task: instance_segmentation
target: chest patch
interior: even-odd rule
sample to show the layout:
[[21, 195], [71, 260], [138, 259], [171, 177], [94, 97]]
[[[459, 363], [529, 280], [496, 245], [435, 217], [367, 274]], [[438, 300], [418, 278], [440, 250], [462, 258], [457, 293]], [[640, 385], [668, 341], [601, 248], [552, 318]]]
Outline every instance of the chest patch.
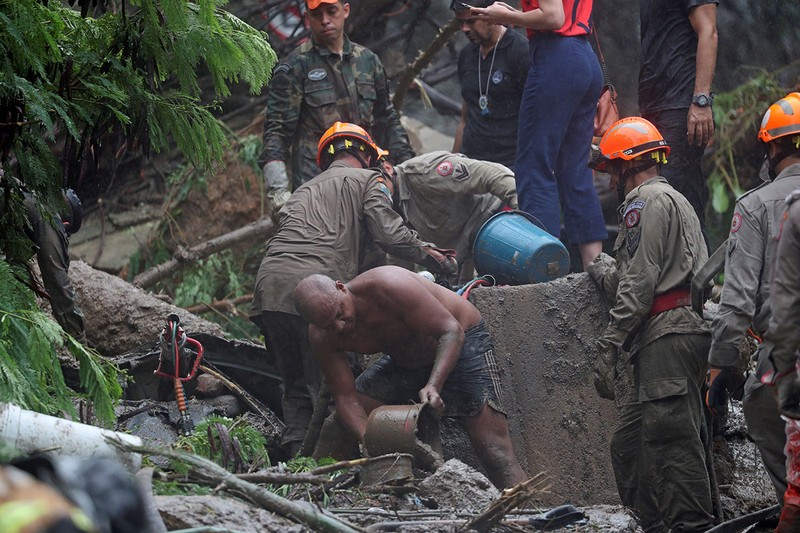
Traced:
[[638, 225], [641, 217], [639, 209], [627, 209], [624, 217], [625, 223], [627, 228], [632, 228]]
[[502, 71], [498, 70], [496, 71], [495, 71], [491, 78], [491, 80], [494, 84], [498, 84], [502, 82], [504, 78], [504, 75]]
[[314, 81], [319, 81], [327, 77], [327, 71], [322, 68], [318, 68], [310, 71], [307, 76], [309, 80]]
[[737, 232], [740, 228], [742, 224], [742, 217], [740, 213], [735, 213], [732, 220], [731, 227], [730, 231], [732, 234]]
[[436, 170], [437, 174], [444, 177], [448, 176], [452, 174], [454, 169], [453, 164], [449, 161], [444, 161], [437, 166]]

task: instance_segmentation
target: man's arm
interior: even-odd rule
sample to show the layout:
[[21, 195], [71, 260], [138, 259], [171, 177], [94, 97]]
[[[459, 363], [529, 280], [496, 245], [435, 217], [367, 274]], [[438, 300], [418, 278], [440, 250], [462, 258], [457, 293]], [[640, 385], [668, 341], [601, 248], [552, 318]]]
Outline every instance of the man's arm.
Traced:
[[259, 162], [264, 171], [265, 184], [268, 190], [289, 190], [290, 186], [286, 166], [288, 151], [294, 138], [299, 118], [303, 97], [302, 85], [297, 80], [298, 73], [293, 71], [299, 67], [283, 61], [275, 67], [269, 89], [265, 114], [263, 140], [264, 147]]
[[352, 372], [344, 352], [332, 347], [329, 341], [320, 330], [311, 325], [309, 329], [309, 342], [334, 401], [337, 414], [343, 424], [359, 441], [363, 443], [368, 415], [359, 401]]
[[461, 107], [461, 114], [459, 124], [457, 127], [454, 138], [454, 142], [452, 151], [455, 153], [460, 153], [462, 148], [462, 144], [463, 134], [466, 122], [467, 114], [467, 106], [466, 102], [462, 98]]
[[524, 12], [519, 10], [503, 2], [497, 2], [485, 8], [471, 8], [470, 13], [476, 15], [478, 19], [486, 21], [490, 24], [508, 24], [541, 31], [557, 30], [565, 23], [565, 16], [562, 0], [539, 0], [539, 8]]
[[728, 244], [725, 268], [725, 280], [721, 294], [718, 312], [712, 323], [712, 342], [709, 357], [709, 364], [716, 367], [731, 367], [737, 364], [739, 357], [739, 344], [746, 331], [751, 324], [756, 311], [756, 299], [759, 288], [766, 244], [755, 218], [738, 203], [735, 207]]
[[387, 292], [382, 295], [387, 305], [393, 307], [393, 314], [402, 318], [403, 322], [420, 338], [429, 337], [438, 340], [434, 363], [427, 384], [419, 391], [421, 401], [430, 403], [433, 409], [439, 412], [445, 407], [440, 394], [446, 380], [459, 359], [464, 341], [464, 331], [459, 322], [453, 315], [433, 294], [426, 286], [429, 282], [410, 273], [401, 271], [397, 277], [390, 283]]
[[784, 222], [778, 247], [775, 276], [770, 289], [771, 309], [771, 319], [765, 339], [774, 345], [771, 356], [778, 372], [787, 372], [794, 368], [797, 358], [796, 352], [800, 347], [800, 228], [797, 223], [800, 218], [800, 204], [794, 209], [796, 217], [788, 219]]
[[[646, 320], [651, 309], [656, 288], [661, 272], [670, 223], [680, 223], [673, 218], [679, 215], [666, 193], [661, 196], [647, 200], [634, 227], [628, 229], [629, 237], [625, 245], [630, 256], [627, 268], [624, 272], [618, 272], [618, 286], [615, 303], [610, 311], [610, 322], [603, 336], [608, 342], [618, 347], [622, 347], [630, 334]], [[637, 244], [632, 233], [637, 226], [641, 229]]]
[[[698, 39], [696, 57], [694, 95], [701, 93], [710, 94], [715, 68], [717, 54], [718, 40], [716, 20], [716, 11], [717, 7], [715, 3], [710, 3], [692, 7], [689, 12], [689, 19]], [[688, 140], [690, 144], [705, 145], [712, 138], [714, 130], [713, 115], [711, 106], [699, 107], [691, 103], [687, 120]]]
[[384, 69], [376, 56], [375, 79], [376, 100], [373, 112], [375, 123], [374, 137], [381, 147], [389, 151], [389, 158], [396, 163], [402, 162], [416, 155], [411, 147], [408, 136], [400, 121], [399, 116], [389, 97], [389, 88]]

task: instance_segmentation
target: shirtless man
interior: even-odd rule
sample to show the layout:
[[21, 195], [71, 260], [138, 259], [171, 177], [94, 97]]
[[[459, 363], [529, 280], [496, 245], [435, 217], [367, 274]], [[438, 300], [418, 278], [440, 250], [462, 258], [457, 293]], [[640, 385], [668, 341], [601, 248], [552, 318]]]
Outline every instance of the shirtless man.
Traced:
[[[367, 271], [345, 284], [322, 275], [311, 275], [300, 282], [293, 293], [296, 309], [309, 324], [310, 344], [333, 396], [338, 416], [347, 429], [363, 443], [368, 413], [382, 404], [405, 404], [418, 395], [420, 401], [429, 403], [436, 413], [458, 418], [467, 432], [480, 461], [492, 482], [499, 488], [509, 487], [525, 480], [526, 476], [515, 455], [511, 441], [505, 414], [500, 405], [499, 377], [496, 373], [492, 342], [479, 311], [468, 301], [455, 293], [412, 272], [395, 266], [382, 266]], [[346, 351], [385, 354], [355, 380], [346, 356]]]

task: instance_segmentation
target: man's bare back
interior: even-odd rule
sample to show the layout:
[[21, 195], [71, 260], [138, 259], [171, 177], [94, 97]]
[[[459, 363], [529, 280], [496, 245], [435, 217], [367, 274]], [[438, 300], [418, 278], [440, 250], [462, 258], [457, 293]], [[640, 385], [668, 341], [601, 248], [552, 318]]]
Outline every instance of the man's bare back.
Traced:
[[354, 316], [351, 322], [340, 330], [328, 329], [323, 332], [322, 340], [339, 350], [366, 353], [382, 352], [392, 356], [399, 365], [409, 368], [430, 365], [435, 360], [440, 336], [457, 323], [463, 332], [481, 322], [481, 316], [478, 310], [469, 302], [455, 293], [408, 270], [392, 266], [370, 269], [346, 285], [352, 297]]

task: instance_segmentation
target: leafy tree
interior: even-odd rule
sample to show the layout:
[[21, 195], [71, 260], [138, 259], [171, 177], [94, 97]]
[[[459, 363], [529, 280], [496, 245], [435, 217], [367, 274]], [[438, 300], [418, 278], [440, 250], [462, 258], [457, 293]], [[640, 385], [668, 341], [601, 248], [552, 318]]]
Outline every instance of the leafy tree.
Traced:
[[[31, 191], [45, 210], [59, 211], [64, 207], [61, 188], [70, 186], [84, 156], [99, 147], [112, 132], [123, 131], [129, 147], [148, 153], [176, 145], [191, 165], [205, 170], [220, 159], [227, 143], [224, 130], [211, 113], [220, 100], [230, 96], [229, 84], [243, 81], [255, 95], [268, 83], [276, 57], [264, 34], [220, 8], [228, 0], [121, 0], [102, 2], [104, 15], [87, 18], [89, 1], [79, 0], [83, 14], [54, 0], [0, 0], [0, 253], [4, 287], [15, 265], [23, 265], [32, 255], [32, 246], [25, 234], [26, 221], [22, 191]], [[40, 339], [28, 342], [29, 358], [43, 364], [46, 356], [56, 361], [50, 344], [62, 333], [56, 324], [31, 310], [32, 293], [22, 284], [13, 285], [24, 294], [22, 300], [11, 298], [9, 291], [0, 291], [0, 398], [9, 399], [8, 394], [32, 409], [49, 411], [56, 405], [66, 408], [61, 395], [55, 405], [38, 405], [32, 400], [41, 392], [66, 393], [62, 383], [52, 375], [56, 366], [31, 368], [24, 359], [24, 346], [13, 345], [23, 339]], [[201, 68], [210, 74], [215, 89], [211, 104], [203, 105], [197, 74]], [[35, 394], [28, 400], [14, 392], [13, 382], [30, 369], [38, 375], [26, 377]], [[82, 358], [81, 376], [91, 359]], [[64, 337], [69, 346], [74, 340]]]

